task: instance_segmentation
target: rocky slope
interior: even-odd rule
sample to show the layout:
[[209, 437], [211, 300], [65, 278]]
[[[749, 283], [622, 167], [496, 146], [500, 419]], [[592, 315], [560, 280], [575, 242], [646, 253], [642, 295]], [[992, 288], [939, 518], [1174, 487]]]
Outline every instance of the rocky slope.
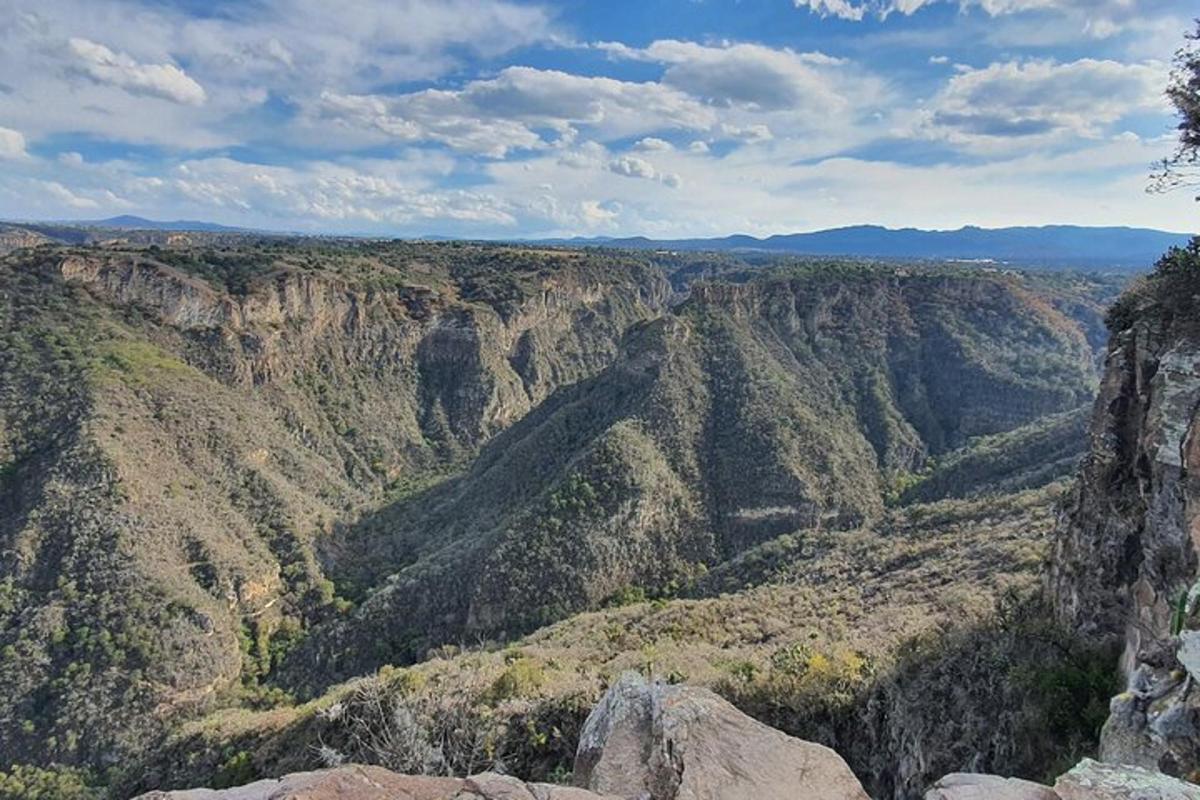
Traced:
[[775, 536], [800, 529], [848, 529], [879, 517], [894, 486], [938, 455], [973, 438], [1010, 430], [1083, 402], [1092, 392], [1091, 350], [1079, 325], [1015, 278], [942, 271], [850, 268], [813, 270], [739, 284], [697, 284], [671, 315], [630, 328], [613, 363], [594, 377], [561, 390], [487, 445], [465, 474], [380, 512], [338, 541], [329, 561], [336, 581], [378, 587], [351, 616], [311, 635], [286, 666], [290, 685], [316, 688], [388, 663], [409, 663], [441, 644], [512, 637], [600, 604], [633, 586], [651, 595], [678, 593], [706, 571]]

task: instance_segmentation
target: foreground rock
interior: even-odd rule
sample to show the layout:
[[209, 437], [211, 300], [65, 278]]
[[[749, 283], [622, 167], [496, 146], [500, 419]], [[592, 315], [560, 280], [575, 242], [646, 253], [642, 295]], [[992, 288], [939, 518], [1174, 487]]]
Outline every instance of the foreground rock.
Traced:
[[868, 800], [865, 792], [844, 761], [830, 749], [788, 736], [748, 717], [709, 690], [647, 682], [636, 674], [627, 673], [612, 687], [586, 721], [576, 755], [575, 781], [593, 791], [654, 800]]
[[925, 796], [925, 800], [1200, 800], [1200, 787], [1166, 775], [1137, 767], [1102, 763], [1085, 758], [1068, 772], [1058, 778], [1053, 789], [1026, 781], [988, 775], [952, 774], [938, 781]]
[[614, 800], [581, 789], [543, 784], [527, 784], [511, 777], [486, 773], [468, 779], [399, 775], [379, 767], [352, 765], [332, 769], [288, 775], [278, 780], [265, 780], [226, 790], [196, 789], [177, 791], [153, 791], [134, 800]]
[[1163, 774], [1136, 767], [1100, 763], [1090, 759], [1085, 759], [1055, 782], [1055, 791], [1061, 800], [1200, 800], [1200, 786], [1182, 781]]
[[1059, 796], [1052, 790], [1042, 785], [1022, 780], [989, 775], [962, 773], [954, 773], [939, 780], [925, 796], [925, 800], [1060, 800]]

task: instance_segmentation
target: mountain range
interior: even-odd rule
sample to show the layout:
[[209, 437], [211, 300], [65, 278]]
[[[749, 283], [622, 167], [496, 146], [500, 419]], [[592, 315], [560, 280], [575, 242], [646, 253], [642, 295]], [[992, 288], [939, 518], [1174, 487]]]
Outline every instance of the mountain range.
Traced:
[[[1034, 267], [1146, 271], [1167, 248], [1186, 244], [1191, 235], [1144, 228], [1055, 225], [989, 229], [971, 226], [953, 230], [890, 229], [871, 224], [803, 233], [782, 234], [759, 238], [743, 234], [712, 238], [656, 239], [641, 237], [584, 237], [531, 240], [523, 242], [532, 245], [680, 251], [732, 252], [748, 258], [781, 255], [990, 262], [1021, 267]], [[42, 242], [81, 243], [121, 238], [148, 244], [175, 234], [191, 236], [224, 236], [299, 237], [294, 234], [256, 231], [201, 221], [158, 221], [127, 215], [104, 219], [67, 222], [22, 222], [0, 223], [0, 250]], [[443, 237], [431, 236], [426, 241], [444, 241]], [[107, 232], [119, 232], [119, 238]]]
[[861, 225], [812, 232], [774, 235], [762, 239], [742, 234], [723, 237], [658, 240], [641, 237], [554, 240], [564, 244], [609, 246], [622, 248], [783, 253], [813, 256], [849, 256], [878, 258], [992, 261], [1030, 266], [1104, 268], [1147, 270], [1168, 247], [1185, 245], [1191, 235], [1143, 228], [1055, 225], [1035, 227], [1012, 227], [992, 229], [969, 226], [954, 230], [891, 229], [872, 225]]

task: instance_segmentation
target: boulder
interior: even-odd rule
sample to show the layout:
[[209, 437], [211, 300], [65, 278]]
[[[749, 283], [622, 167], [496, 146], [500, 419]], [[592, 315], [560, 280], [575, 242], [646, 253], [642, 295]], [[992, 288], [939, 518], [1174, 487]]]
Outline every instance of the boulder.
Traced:
[[972, 773], [952, 773], [937, 781], [925, 796], [925, 800], [1060, 800], [1059, 795], [1046, 786], [1019, 779]]
[[1137, 767], [1102, 763], [1089, 759], [1085, 759], [1057, 779], [1054, 789], [1061, 800], [1200, 800], [1200, 786], [1182, 781], [1166, 775]]
[[585, 722], [575, 760], [575, 783], [593, 791], [644, 800], [868, 800], [868, 796], [845, 762], [829, 748], [790, 737], [750, 718], [712, 692], [704, 689], [651, 682], [634, 673], [626, 673], [612, 686]]

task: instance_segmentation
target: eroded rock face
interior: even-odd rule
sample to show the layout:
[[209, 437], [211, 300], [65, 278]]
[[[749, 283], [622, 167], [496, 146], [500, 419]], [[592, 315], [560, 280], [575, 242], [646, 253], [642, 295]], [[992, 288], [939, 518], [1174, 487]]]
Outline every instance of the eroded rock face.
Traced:
[[1102, 738], [1100, 757], [1107, 762], [1135, 765], [1184, 777], [1200, 767], [1200, 699], [1189, 689], [1188, 664], [1200, 671], [1200, 649], [1186, 630], [1182, 639], [1172, 636], [1172, 616], [1196, 578], [1200, 528], [1200, 450], [1200, 344], [1189, 320], [1167, 314], [1153, 303], [1141, 309], [1124, 330], [1114, 330], [1091, 428], [1091, 448], [1059, 529], [1048, 583], [1061, 620], [1091, 637], [1123, 641], [1122, 669], [1128, 690], [1113, 700]]
[[708, 690], [647, 682], [634, 673], [627, 673], [611, 688], [585, 723], [575, 761], [575, 781], [590, 790], [650, 800], [868, 800], [865, 792], [844, 761], [830, 749], [796, 739], [753, 720]]

